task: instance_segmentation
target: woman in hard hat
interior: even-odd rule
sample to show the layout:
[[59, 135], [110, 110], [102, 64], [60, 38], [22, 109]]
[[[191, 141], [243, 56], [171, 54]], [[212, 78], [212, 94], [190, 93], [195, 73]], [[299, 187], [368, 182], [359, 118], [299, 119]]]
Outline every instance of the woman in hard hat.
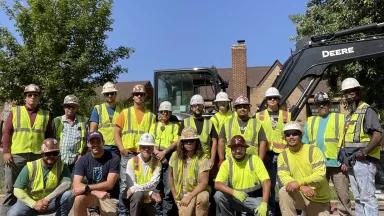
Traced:
[[228, 98], [228, 94], [225, 92], [219, 92], [216, 96], [214, 103], [217, 111], [218, 111], [215, 115], [211, 117], [210, 121], [211, 121], [216, 130], [216, 131], [220, 131], [225, 121], [233, 116], [233, 113], [231, 109], [230, 108], [230, 101], [232, 101]]

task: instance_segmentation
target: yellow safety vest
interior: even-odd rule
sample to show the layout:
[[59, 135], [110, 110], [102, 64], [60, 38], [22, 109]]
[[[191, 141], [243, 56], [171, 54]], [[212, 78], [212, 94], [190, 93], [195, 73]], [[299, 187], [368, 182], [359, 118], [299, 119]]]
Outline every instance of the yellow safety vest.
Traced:
[[117, 119], [122, 109], [120, 105], [116, 105], [114, 113], [113, 118], [111, 119], [108, 113], [106, 103], [102, 103], [104, 104], [96, 105], [95, 108], [99, 116], [98, 129], [98, 130], [103, 136], [105, 143], [105, 145], [115, 146], [116, 145], [114, 139], [114, 129], [116, 122]]
[[137, 151], [138, 148], [137, 143], [139, 140], [142, 134], [149, 132], [151, 125], [155, 123], [156, 116], [150, 112], [149, 111], [145, 111], [143, 118], [140, 124], [138, 124], [136, 118], [135, 110], [134, 106], [129, 108], [125, 109], [122, 111], [126, 121], [122, 130], [122, 140], [124, 148], [130, 150]]
[[142, 165], [142, 161], [137, 157], [139, 156], [135, 156], [130, 162], [131, 165], [134, 169], [135, 178], [136, 182], [138, 185], [142, 185], [148, 183], [152, 179], [154, 171], [155, 171], [158, 165], [158, 161], [152, 157], [150, 162], [151, 163], [150, 168], [147, 172], [145, 176], [145, 174], [143, 171]]
[[[345, 147], [350, 147], [363, 148], [367, 146], [370, 142], [371, 138], [371, 135], [365, 133], [364, 130], [364, 124], [363, 124], [365, 117], [366, 112], [369, 107], [369, 105], [363, 102], [361, 102], [356, 110], [352, 115], [349, 121], [346, 121], [345, 125], [346, 129], [344, 143]], [[374, 150], [369, 153], [368, 155], [375, 158], [380, 159], [380, 146], [376, 146]]]
[[218, 112], [210, 118], [211, 123], [212, 123], [215, 128], [218, 134], [219, 133], [220, 133], [222, 127], [226, 121], [227, 120], [233, 116], [233, 112], [231, 111], [226, 112], [228, 113], [223, 114], [219, 112]]
[[48, 195], [55, 190], [59, 183], [64, 166], [62, 162], [59, 160], [56, 162], [49, 172], [46, 178], [46, 182], [44, 182], [43, 163], [42, 158], [31, 162], [27, 162], [27, 166], [29, 178], [29, 184], [27, 188], [28, 194], [36, 201], [46, 197]]
[[[80, 145], [76, 151], [80, 154], [81, 154], [84, 148], [85, 148], [87, 135], [87, 126], [88, 119], [85, 117], [80, 115], [76, 115], [76, 119], [74, 119], [80, 123], [81, 137]], [[65, 115], [57, 117], [54, 119], [55, 133], [55, 137], [60, 144], [61, 146], [62, 142], [61, 144], [63, 134]]]
[[[239, 190], [247, 193], [251, 193], [256, 191], [261, 188], [261, 183], [260, 181], [254, 173], [254, 168], [253, 157], [257, 157], [259, 156], [246, 154], [245, 158], [242, 160], [246, 160], [248, 163], [248, 165], [242, 166], [235, 166], [234, 164], [234, 160], [236, 160], [231, 157], [233, 156], [228, 157], [228, 187], [236, 189], [234, 190]], [[234, 188], [233, 183], [234, 175], [244, 175], [248, 176], [248, 178], [243, 179], [247, 181], [241, 182], [240, 183], [240, 188]], [[239, 185], [238, 182], [237, 185]]]
[[[246, 129], [245, 129], [244, 133], [241, 132], [239, 122], [238, 124], [238, 119], [237, 115], [235, 115], [227, 121], [224, 125], [225, 132], [227, 143], [229, 143], [232, 137], [236, 135], [242, 135], [249, 146], [246, 151], [249, 155], [250, 154], [258, 155], [258, 134], [260, 130], [261, 126], [261, 124], [257, 122], [257, 118], [249, 118]], [[228, 147], [226, 147], [225, 154], [227, 158], [231, 155], [231, 149]]]
[[40, 154], [41, 152], [41, 145], [45, 138], [45, 133], [48, 123], [49, 119], [49, 115], [48, 111], [40, 109], [38, 111], [33, 125], [31, 126], [30, 118], [28, 112], [24, 106], [18, 106], [12, 108], [13, 120], [12, 122], [14, 131], [13, 132], [11, 150], [11, 154], [29, 153]]
[[155, 143], [158, 148], [163, 150], [168, 148], [174, 141], [176, 142], [178, 138], [179, 125], [176, 123], [168, 122], [170, 123], [166, 124], [163, 131], [161, 130], [162, 124], [161, 122], [156, 122], [151, 128], [150, 132], [153, 137], [154, 137], [154, 141]]
[[276, 127], [273, 129], [271, 120], [267, 109], [264, 110], [256, 114], [256, 118], [260, 121], [262, 125], [268, 141], [268, 150], [276, 153], [280, 153], [284, 150], [286, 146], [286, 142], [284, 138], [284, 134], [283, 132], [284, 126], [287, 122], [291, 120], [291, 113], [287, 111], [279, 109], [279, 113], [278, 120]]
[[[210, 134], [212, 129], [212, 124], [210, 120], [204, 119], [203, 127], [201, 133], [199, 134], [199, 138], [203, 149], [204, 155], [209, 158], [211, 157], [211, 138]], [[197, 130], [194, 117], [191, 116], [191, 117], [184, 119], [184, 127], [191, 127]]]
[[[344, 115], [337, 113], [330, 113], [324, 133], [324, 141], [325, 151], [324, 153], [327, 159], [332, 159], [336, 160], [338, 155], [339, 140], [342, 135], [342, 131], [344, 127]], [[312, 116], [307, 119], [307, 130], [308, 134], [309, 144], [317, 145], [316, 142], [319, 124], [320, 120], [323, 117], [317, 116]]]

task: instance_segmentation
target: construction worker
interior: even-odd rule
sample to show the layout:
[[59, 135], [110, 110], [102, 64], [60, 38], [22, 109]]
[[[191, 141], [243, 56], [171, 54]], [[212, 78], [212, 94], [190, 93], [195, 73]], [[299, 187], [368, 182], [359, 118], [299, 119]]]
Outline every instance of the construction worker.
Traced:
[[[309, 117], [304, 127], [304, 132], [302, 140], [303, 143], [307, 143], [315, 145], [322, 151], [326, 159], [326, 176], [327, 180], [331, 179], [332, 181], [341, 205], [337, 208], [341, 216], [342, 215], [353, 215], [351, 209], [351, 205], [349, 197], [349, 184], [348, 177], [346, 172], [342, 172], [340, 167], [341, 165], [337, 160], [339, 149], [338, 145], [343, 133], [344, 125], [344, 114], [330, 112], [330, 97], [325, 93], [319, 92], [314, 95], [314, 102], [318, 109], [320, 115]], [[331, 209], [332, 212], [335, 209]]]
[[5, 215], [10, 206], [12, 206], [17, 200], [13, 193], [13, 185], [18, 175], [27, 162], [33, 161], [39, 159], [41, 156], [41, 144], [45, 138], [52, 137], [52, 129], [50, 116], [48, 111], [41, 109], [39, 106], [41, 91], [37, 85], [33, 84], [28, 84], [24, 90], [24, 106], [17, 106], [13, 107], [5, 123], [3, 130], [2, 145], [3, 143], [3, 156], [5, 175], [5, 195], [3, 205], [1, 205], [2, 215]]
[[36, 215], [57, 213], [55, 214], [58, 215], [67, 216], [72, 208], [73, 200], [73, 195], [71, 191], [69, 191], [71, 184], [71, 175], [68, 168], [60, 159], [60, 154], [59, 143], [54, 138], [48, 138], [43, 141], [41, 146], [43, 158], [28, 163], [22, 170], [18, 176], [14, 186], [14, 191], [15, 195], [18, 199], [17, 203], [8, 211], [8, 216], [29, 215]]
[[179, 136], [178, 135], [179, 127], [178, 123], [170, 122], [170, 118], [172, 114], [172, 104], [168, 101], [161, 102], [159, 107], [158, 122], [157, 122], [151, 126], [150, 133], [154, 138], [156, 145], [153, 153], [158, 160], [161, 161], [162, 166], [161, 167], [160, 182], [157, 188], [161, 193], [163, 198], [161, 203], [156, 205], [157, 213], [160, 215], [169, 215], [173, 209], [174, 204], [171, 192], [169, 188], [168, 179], [168, 163], [171, 155], [176, 149]]
[[348, 112], [345, 119], [345, 132], [342, 144], [343, 149], [341, 151], [342, 155], [346, 154], [346, 158], [339, 160], [343, 162], [342, 171], [348, 171], [352, 190], [355, 200], [355, 214], [361, 216], [379, 215], [378, 210], [378, 202], [375, 193], [375, 184], [376, 164], [380, 159], [380, 141], [382, 138], [382, 130], [377, 113], [366, 103], [362, 101], [361, 92], [362, 87], [356, 79], [352, 78], [347, 78], [342, 81], [341, 88]]
[[215, 128], [210, 120], [203, 117], [204, 107], [204, 98], [200, 95], [196, 94], [191, 97], [190, 102], [190, 109], [192, 114], [189, 118], [185, 118], [182, 123], [179, 132], [185, 127], [191, 127], [195, 128], [199, 136], [203, 149], [204, 155], [209, 159], [209, 163], [211, 167], [214, 165], [217, 149], [217, 132]]
[[221, 128], [226, 120], [232, 117], [233, 116], [233, 112], [231, 111], [230, 102], [231, 101], [228, 97], [228, 94], [225, 92], [219, 92], [216, 96], [214, 102], [216, 109], [218, 112], [210, 118], [210, 120], [215, 128], [216, 132], [220, 132]]
[[118, 202], [117, 199], [112, 199], [118, 197], [118, 195], [113, 193], [119, 178], [119, 170], [120, 158], [115, 154], [109, 151], [104, 150], [104, 140], [102, 134], [97, 131], [88, 134], [87, 141], [87, 146], [89, 147], [90, 151], [80, 158], [78, 162], [75, 164], [75, 168], [72, 187], [75, 198], [74, 205], [74, 216], [87, 216], [87, 209], [91, 210], [98, 209], [98, 212], [102, 215], [116, 215], [116, 206]]
[[118, 155], [120, 154], [115, 142], [114, 137], [114, 129], [117, 117], [118, 117], [122, 109], [122, 107], [118, 104], [116, 102], [117, 93], [118, 91], [115, 84], [111, 82], [107, 82], [103, 85], [101, 95], [102, 93], [106, 101], [103, 103], [95, 106], [92, 111], [90, 119], [90, 132], [99, 131], [102, 133], [105, 140], [104, 148], [109, 151], [111, 151]]
[[155, 123], [156, 117], [155, 115], [145, 108], [145, 99], [146, 94], [145, 87], [140, 84], [134, 86], [132, 91], [133, 101], [134, 102], [133, 106], [125, 109], [120, 113], [116, 121], [115, 130], [115, 142], [119, 150], [121, 155], [120, 168], [120, 186], [119, 209], [119, 215], [127, 215], [128, 211], [124, 204], [124, 196], [123, 192], [126, 188], [126, 167], [128, 160], [138, 154], [138, 148], [137, 144], [142, 134], [149, 132], [151, 126]]
[[207, 159], [205, 159], [200, 139], [195, 129], [191, 127], [187, 127], [182, 130], [180, 138], [179, 137], [180, 142], [178, 146], [177, 151], [172, 154], [169, 165], [170, 166], [169, 173], [169, 185], [179, 211], [179, 216], [190, 216], [194, 215], [199, 216], [208, 215], [209, 200], [208, 183], [210, 165]]
[[301, 142], [303, 130], [301, 126], [296, 122], [288, 122], [284, 127], [284, 135], [287, 142], [287, 148], [278, 157], [278, 176], [283, 186], [279, 192], [279, 204], [282, 215], [297, 215], [296, 209], [304, 211], [306, 216], [322, 216], [329, 215], [330, 201], [330, 190], [328, 182], [326, 179], [326, 172], [325, 159], [320, 149], [314, 145], [305, 145]]
[[265, 99], [267, 103], [267, 108], [261, 111], [256, 114], [256, 119], [260, 121], [266, 135], [268, 143], [266, 157], [264, 161], [270, 177], [271, 181], [271, 191], [269, 203], [268, 203], [270, 208], [273, 215], [278, 211], [276, 205], [275, 191], [277, 176], [277, 158], [280, 153], [285, 149], [286, 143], [283, 137], [283, 130], [284, 126], [291, 118], [291, 113], [282, 108], [279, 104], [281, 96], [278, 90], [274, 87], [271, 87], [266, 90], [265, 95]]
[[[217, 207], [216, 213], [219, 215], [235, 215], [236, 212], [245, 212], [253, 215], [267, 216], [268, 206], [267, 202], [269, 198], [271, 183], [269, 179], [268, 173], [261, 159], [257, 155], [246, 154], [246, 148], [250, 147], [246, 143], [245, 139], [240, 135], [236, 135], [232, 137], [228, 146], [231, 148], [231, 156], [221, 164], [218, 174], [215, 180], [215, 188], [217, 191], [214, 196]], [[262, 198], [258, 193], [260, 186], [262, 189]]]
[[88, 120], [85, 116], [80, 115], [77, 113], [79, 106], [79, 102], [78, 98], [74, 95], [67, 95], [64, 99], [63, 105], [65, 114], [61, 116], [56, 117], [53, 122], [54, 132], [54, 136], [60, 144], [60, 152], [61, 160], [68, 166], [71, 173], [72, 173], [74, 166], [75, 162], [85, 153], [86, 147], [87, 126]]
[[152, 135], [148, 133], [144, 133], [141, 137], [138, 143], [140, 152], [138, 155], [130, 159], [128, 162], [126, 171], [128, 176], [127, 181], [127, 187], [126, 198], [128, 199], [130, 212], [130, 216], [151, 215], [156, 215], [156, 211], [155, 204], [161, 202], [161, 197], [160, 193], [155, 191], [160, 178], [161, 163], [153, 156], [154, 148], [155, 144]]
[[231, 151], [229, 147], [225, 147], [227, 142], [230, 141], [233, 136], [238, 135], [242, 135], [246, 141], [249, 146], [246, 153], [258, 155], [263, 160], [266, 153], [267, 139], [263, 128], [260, 122], [258, 122], [256, 118], [250, 118], [250, 108], [251, 106], [247, 97], [243, 96], [239, 96], [234, 103], [234, 108], [236, 112], [233, 117], [227, 120], [224, 124], [219, 134], [219, 143], [218, 147], [219, 163], [220, 165], [224, 160], [224, 159], [231, 156]]

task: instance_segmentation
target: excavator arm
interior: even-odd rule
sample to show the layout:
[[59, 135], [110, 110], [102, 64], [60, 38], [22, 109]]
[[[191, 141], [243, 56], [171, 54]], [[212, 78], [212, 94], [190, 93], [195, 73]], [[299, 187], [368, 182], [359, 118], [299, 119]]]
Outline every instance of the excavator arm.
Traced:
[[[379, 31], [384, 27], [384, 23], [361, 26], [333, 33], [315, 36], [298, 41], [296, 50], [284, 64], [281, 72], [274, 82], [273, 86], [277, 88], [282, 96], [280, 103], [284, 104], [289, 97], [302, 80], [309, 78], [310, 82], [297, 102], [291, 109], [292, 115], [292, 119], [296, 119], [300, 112], [320, 81], [322, 77], [330, 66], [334, 64], [367, 58], [376, 58], [380, 56], [384, 56], [384, 36], [376, 34], [358, 38], [349, 38], [341, 40], [336, 39], [365, 32]], [[264, 105], [265, 101], [261, 104]]]

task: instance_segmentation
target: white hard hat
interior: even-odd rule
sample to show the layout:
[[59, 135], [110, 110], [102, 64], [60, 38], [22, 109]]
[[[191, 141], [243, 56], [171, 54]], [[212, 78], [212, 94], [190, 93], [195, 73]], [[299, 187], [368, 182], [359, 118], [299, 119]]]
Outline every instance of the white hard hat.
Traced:
[[39, 87], [40, 86], [38, 86], [35, 84], [30, 84], [26, 86], [24, 90], [24, 93], [33, 92], [40, 93], [41, 91]]
[[160, 103], [159, 107], [159, 111], [170, 111], [171, 113], [172, 109], [172, 104], [168, 101], [164, 101]]
[[237, 97], [234, 103], [234, 106], [241, 105], [250, 105], [249, 99], [246, 97], [242, 95], [238, 97]]
[[106, 82], [103, 86], [102, 91], [101, 93], [103, 94], [112, 92], [116, 92], [118, 91], [114, 83], [110, 82]]
[[215, 100], [213, 101], [216, 102], [228, 102], [231, 100], [228, 98], [228, 94], [225, 92], [219, 92], [216, 96]]
[[67, 104], [72, 104], [79, 105], [79, 99], [74, 95], [67, 95], [64, 99], [63, 105], [64, 103], [64, 105]]
[[141, 84], [138, 84], [134, 86], [132, 92], [133, 93], [146, 93], [145, 88], [145, 86]]
[[294, 121], [289, 121], [291, 122], [286, 123], [283, 130], [284, 132], [286, 131], [293, 130], [297, 130], [301, 132], [302, 134], [303, 130], [301, 126], [298, 122]]
[[198, 94], [194, 95], [193, 95], [190, 100], [190, 105], [204, 105], [204, 100], [202, 96]]
[[271, 87], [267, 89], [265, 93], [265, 97], [277, 97], [281, 98], [281, 96], [278, 89], [274, 87]]
[[142, 134], [139, 140], [138, 145], [141, 146], [155, 146], [154, 140], [153, 136], [149, 133], [145, 133], [143, 134]]
[[324, 92], [317, 92], [314, 96], [314, 101], [315, 103], [328, 102], [330, 101], [328, 94], [327, 94]]
[[341, 86], [341, 90], [344, 91], [349, 89], [358, 88], [362, 88], [362, 87], [359, 83], [355, 78], [347, 78], [343, 80]]

